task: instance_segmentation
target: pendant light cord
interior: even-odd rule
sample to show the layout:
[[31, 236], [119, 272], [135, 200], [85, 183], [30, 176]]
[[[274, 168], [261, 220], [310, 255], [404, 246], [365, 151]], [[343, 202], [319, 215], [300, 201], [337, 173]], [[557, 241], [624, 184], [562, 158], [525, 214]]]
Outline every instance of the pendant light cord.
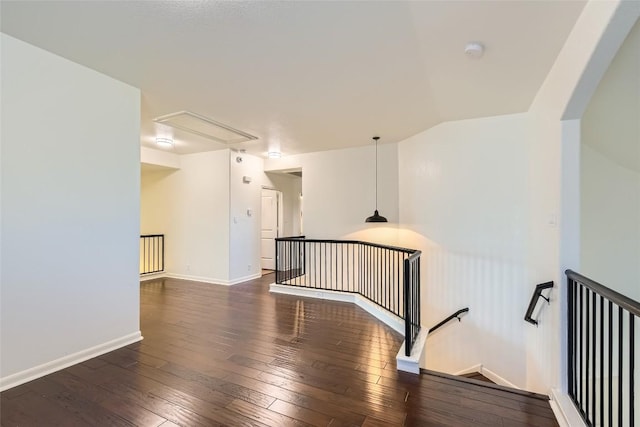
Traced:
[[377, 213], [378, 192], [378, 141], [376, 138], [375, 145], [375, 157], [376, 155], [375, 168], [376, 168], [375, 173], [376, 178], [375, 183], [375, 209]]

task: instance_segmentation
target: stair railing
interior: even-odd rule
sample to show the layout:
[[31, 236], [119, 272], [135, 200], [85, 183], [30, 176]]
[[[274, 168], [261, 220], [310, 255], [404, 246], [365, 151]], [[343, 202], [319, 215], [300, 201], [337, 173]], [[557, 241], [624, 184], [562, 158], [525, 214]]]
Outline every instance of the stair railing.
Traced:
[[636, 323], [640, 313], [640, 303], [571, 270], [566, 271], [568, 291], [567, 306], [568, 320], [568, 350], [567, 354], [568, 372], [568, 393], [587, 425], [608, 425], [633, 426], [635, 421], [635, 405]]
[[438, 329], [446, 324], [455, 318], [459, 321], [461, 321], [461, 315], [470, 311], [468, 307], [465, 308], [461, 309], [450, 315], [446, 318], [444, 319], [440, 322], [429, 329], [429, 334], [433, 333], [434, 332]]
[[140, 235], [140, 250], [139, 271], [140, 275], [143, 275], [163, 272], [165, 268], [165, 245], [164, 234], [150, 234], [146, 235]]
[[405, 350], [408, 356], [420, 330], [420, 251], [404, 248], [352, 240], [333, 240], [307, 239], [303, 237], [276, 238], [276, 283], [289, 286], [359, 294], [380, 307], [404, 320], [405, 326]]

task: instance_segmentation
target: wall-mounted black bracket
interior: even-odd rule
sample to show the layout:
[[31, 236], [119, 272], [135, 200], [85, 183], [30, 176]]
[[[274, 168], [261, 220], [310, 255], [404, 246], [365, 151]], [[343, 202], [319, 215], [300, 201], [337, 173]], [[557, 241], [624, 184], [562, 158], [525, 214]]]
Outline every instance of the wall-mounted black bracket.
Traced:
[[532, 318], [533, 313], [540, 297], [545, 300], [550, 304], [550, 298], [545, 296], [541, 293], [546, 289], [553, 288], [555, 282], [551, 281], [545, 283], [537, 284], [531, 299], [527, 310], [525, 315], [524, 320], [534, 325], [538, 326], [538, 321]]

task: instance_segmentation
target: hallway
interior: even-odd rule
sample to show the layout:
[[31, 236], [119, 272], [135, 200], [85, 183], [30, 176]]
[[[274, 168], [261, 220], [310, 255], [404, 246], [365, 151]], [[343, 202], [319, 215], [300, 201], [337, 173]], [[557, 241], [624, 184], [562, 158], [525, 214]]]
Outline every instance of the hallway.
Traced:
[[496, 426], [557, 425], [548, 403], [540, 399], [428, 373], [419, 376], [397, 373], [395, 366], [395, 355], [402, 341], [400, 336], [359, 308], [348, 304], [268, 294], [268, 286], [274, 279], [270, 275], [232, 287], [169, 279], [141, 283], [141, 326], [145, 340], [7, 391], [1, 394], [1, 421], [3, 426], [22, 425], [121, 425], [168, 426], [227, 425], [268, 426], [311, 425], [317, 426], [488, 425]]

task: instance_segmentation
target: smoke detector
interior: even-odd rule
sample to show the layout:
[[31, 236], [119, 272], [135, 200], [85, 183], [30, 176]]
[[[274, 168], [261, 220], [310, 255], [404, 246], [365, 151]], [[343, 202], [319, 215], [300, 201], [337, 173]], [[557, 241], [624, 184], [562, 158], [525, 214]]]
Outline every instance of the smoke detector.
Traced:
[[468, 57], [476, 59], [482, 57], [484, 52], [484, 45], [478, 42], [470, 42], [466, 44], [464, 51], [465, 53]]

